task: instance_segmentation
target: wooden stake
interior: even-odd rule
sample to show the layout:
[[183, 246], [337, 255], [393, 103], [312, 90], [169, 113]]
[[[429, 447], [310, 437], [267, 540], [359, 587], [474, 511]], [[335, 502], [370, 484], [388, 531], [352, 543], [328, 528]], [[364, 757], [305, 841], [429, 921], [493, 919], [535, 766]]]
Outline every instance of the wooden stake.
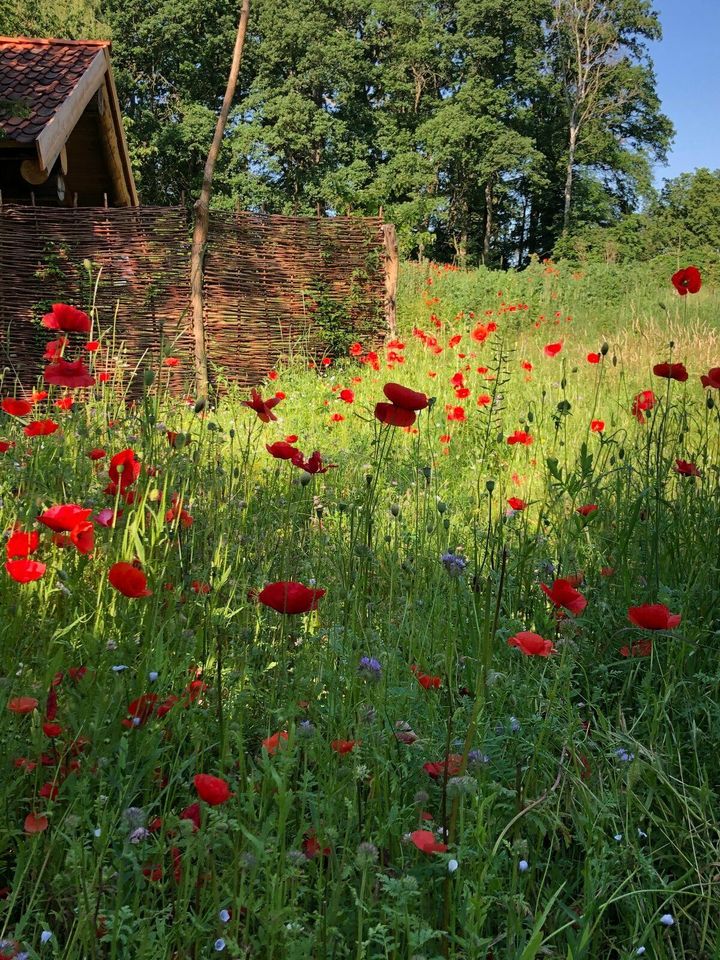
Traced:
[[249, 14], [249, 0], [243, 0], [231, 66], [222, 106], [218, 118], [212, 143], [206, 161], [200, 195], [195, 204], [195, 219], [191, 255], [191, 295], [195, 349], [195, 370], [196, 394], [198, 399], [206, 399], [209, 391], [208, 363], [205, 339], [203, 291], [203, 262], [209, 227], [209, 206], [214, 169], [221, 146], [224, 131], [237, 84]]
[[385, 315], [389, 333], [393, 338], [396, 334], [397, 308], [397, 291], [399, 267], [399, 255], [397, 235], [394, 224], [384, 223], [382, 227], [385, 249]]

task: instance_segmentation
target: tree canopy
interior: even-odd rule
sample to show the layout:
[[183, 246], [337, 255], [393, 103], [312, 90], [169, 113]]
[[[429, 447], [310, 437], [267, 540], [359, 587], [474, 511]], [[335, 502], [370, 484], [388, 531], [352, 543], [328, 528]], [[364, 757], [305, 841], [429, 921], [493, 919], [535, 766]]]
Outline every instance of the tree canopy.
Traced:
[[[220, 206], [299, 214], [376, 214], [380, 208], [397, 224], [403, 252], [499, 265], [523, 264], [530, 254], [549, 255], [563, 233], [575, 236], [594, 224], [614, 225], [635, 211], [640, 199], [651, 197], [651, 164], [664, 156], [672, 137], [672, 125], [662, 113], [646, 43], [660, 36], [660, 23], [648, 0], [435, 0], [252, 0], [249, 31], [239, 85], [216, 174], [213, 203]], [[197, 197], [204, 161], [224, 91], [239, 8], [234, 0], [0, 0], [0, 32], [112, 38], [113, 61], [141, 198], [146, 203], [172, 204]]]

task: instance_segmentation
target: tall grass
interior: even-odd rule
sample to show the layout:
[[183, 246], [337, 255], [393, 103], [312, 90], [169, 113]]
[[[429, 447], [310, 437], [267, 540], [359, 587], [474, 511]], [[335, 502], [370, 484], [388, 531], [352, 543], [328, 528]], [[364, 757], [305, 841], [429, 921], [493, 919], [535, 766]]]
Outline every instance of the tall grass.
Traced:
[[[32, 695], [40, 706], [27, 716], [3, 709], [0, 860], [0, 928], [6, 956], [156, 960], [160, 958], [482, 958], [584, 960], [633, 957], [718, 957], [719, 796], [718, 410], [698, 376], [717, 364], [717, 294], [709, 289], [683, 302], [669, 286], [628, 287], [603, 306], [597, 277], [573, 277], [541, 265], [518, 275], [406, 267], [401, 276], [401, 362], [341, 360], [311, 369], [297, 358], [261, 387], [263, 396], [283, 391], [276, 422], [262, 423], [232, 390], [214, 411], [199, 411], [150, 387], [133, 407], [100, 390], [65, 414], [50, 407], [62, 430], [32, 440], [4, 413], [3, 436], [17, 443], [1, 459], [2, 528], [36, 529], [38, 512], [57, 503], [113, 506], [104, 490], [109, 456], [131, 446], [145, 467], [115, 528], [97, 527], [91, 556], [54, 545], [45, 529], [37, 556], [48, 566], [42, 580], [21, 586], [4, 575], [0, 604], [0, 705]], [[381, 425], [372, 415], [385, 381], [397, 381], [437, 398], [409, 431]], [[285, 617], [257, 603], [256, 591], [284, 579], [326, 589], [315, 613]], [[650, 656], [620, 654], [652, 636], [628, 622], [627, 607], [660, 602], [683, 617], [679, 628], [654, 632]], [[202, 771], [228, 780], [234, 796], [216, 808], [200, 802], [200, 830], [182, 814], [197, 798], [192, 777]], [[269, 455], [265, 446], [288, 436], [335, 467], [313, 476]], [[559, 616], [539, 586], [572, 575], [589, 602], [580, 616]], [[137, 560], [153, 595], [132, 600], [114, 591], [106, 576], [112, 562]], [[180, 698], [162, 718], [153, 710], [134, 726], [129, 704], [144, 693]], [[525, 656], [506, 641], [528, 629], [555, 643], [550, 658]], [[47, 693], [58, 674], [58, 737], [42, 731]], [[688, 365], [686, 384], [652, 376], [652, 365], [670, 359]], [[634, 395], [651, 388], [658, 400], [642, 424], [631, 413]], [[448, 851], [424, 854], [408, 835], [430, 829]], [[28, 812], [47, 815], [49, 828], [31, 836], [23, 827]], [[675, 459], [695, 462], [702, 477], [678, 476]], [[498, 325], [481, 344], [469, 335], [478, 323]], [[194, 522], [168, 516], [174, 493]], [[280, 730], [289, 738], [273, 753], [262, 741]], [[450, 379], [459, 372], [471, 394], [459, 400]], [[441, 352], [423, 345], [414, 329], [436, 336]], [[533, 436], [531, 445], [506, 443], [517, 429]], [[108, 460], [91, 462], [90, 448], [105, 447]], [[560, 340], [563, 349], [550, 360], [542, 348]], [[344, 755], [330, 745], [341, 739], [356, 744]], [[354, 390], [354, 403], [341, 401], [339, 388]], [[363, 657], [379, 660], [380, 670], [361, 667]]]

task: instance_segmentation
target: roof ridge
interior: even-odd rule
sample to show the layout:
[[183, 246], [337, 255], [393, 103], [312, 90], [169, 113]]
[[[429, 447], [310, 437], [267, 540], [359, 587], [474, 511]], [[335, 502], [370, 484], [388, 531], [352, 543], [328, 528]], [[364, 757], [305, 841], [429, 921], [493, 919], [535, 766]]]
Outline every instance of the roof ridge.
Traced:
[[107, 47], [111, 46], [111, 41], [99, 39], [76, 40], [57, 38], [40, 38], [20, 37], [0, 36], [0, 44], [31, 45], [55, 45], [78, 46], [88, 46]]

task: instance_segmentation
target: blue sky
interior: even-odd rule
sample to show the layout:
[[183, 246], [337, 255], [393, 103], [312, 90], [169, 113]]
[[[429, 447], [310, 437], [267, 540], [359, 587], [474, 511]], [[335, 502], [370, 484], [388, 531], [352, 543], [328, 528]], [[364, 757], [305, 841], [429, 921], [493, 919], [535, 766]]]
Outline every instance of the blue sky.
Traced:
[[663, 29], [663, 40], [651, 46], [663, 109], [675, 125], [676, 136], [667, 167], [656, 167], [656, 178], [659, 186], [663, 179], [702, 166], [720, 170], [720, 0], [655, 0], [654, 6], [659, 14]]

